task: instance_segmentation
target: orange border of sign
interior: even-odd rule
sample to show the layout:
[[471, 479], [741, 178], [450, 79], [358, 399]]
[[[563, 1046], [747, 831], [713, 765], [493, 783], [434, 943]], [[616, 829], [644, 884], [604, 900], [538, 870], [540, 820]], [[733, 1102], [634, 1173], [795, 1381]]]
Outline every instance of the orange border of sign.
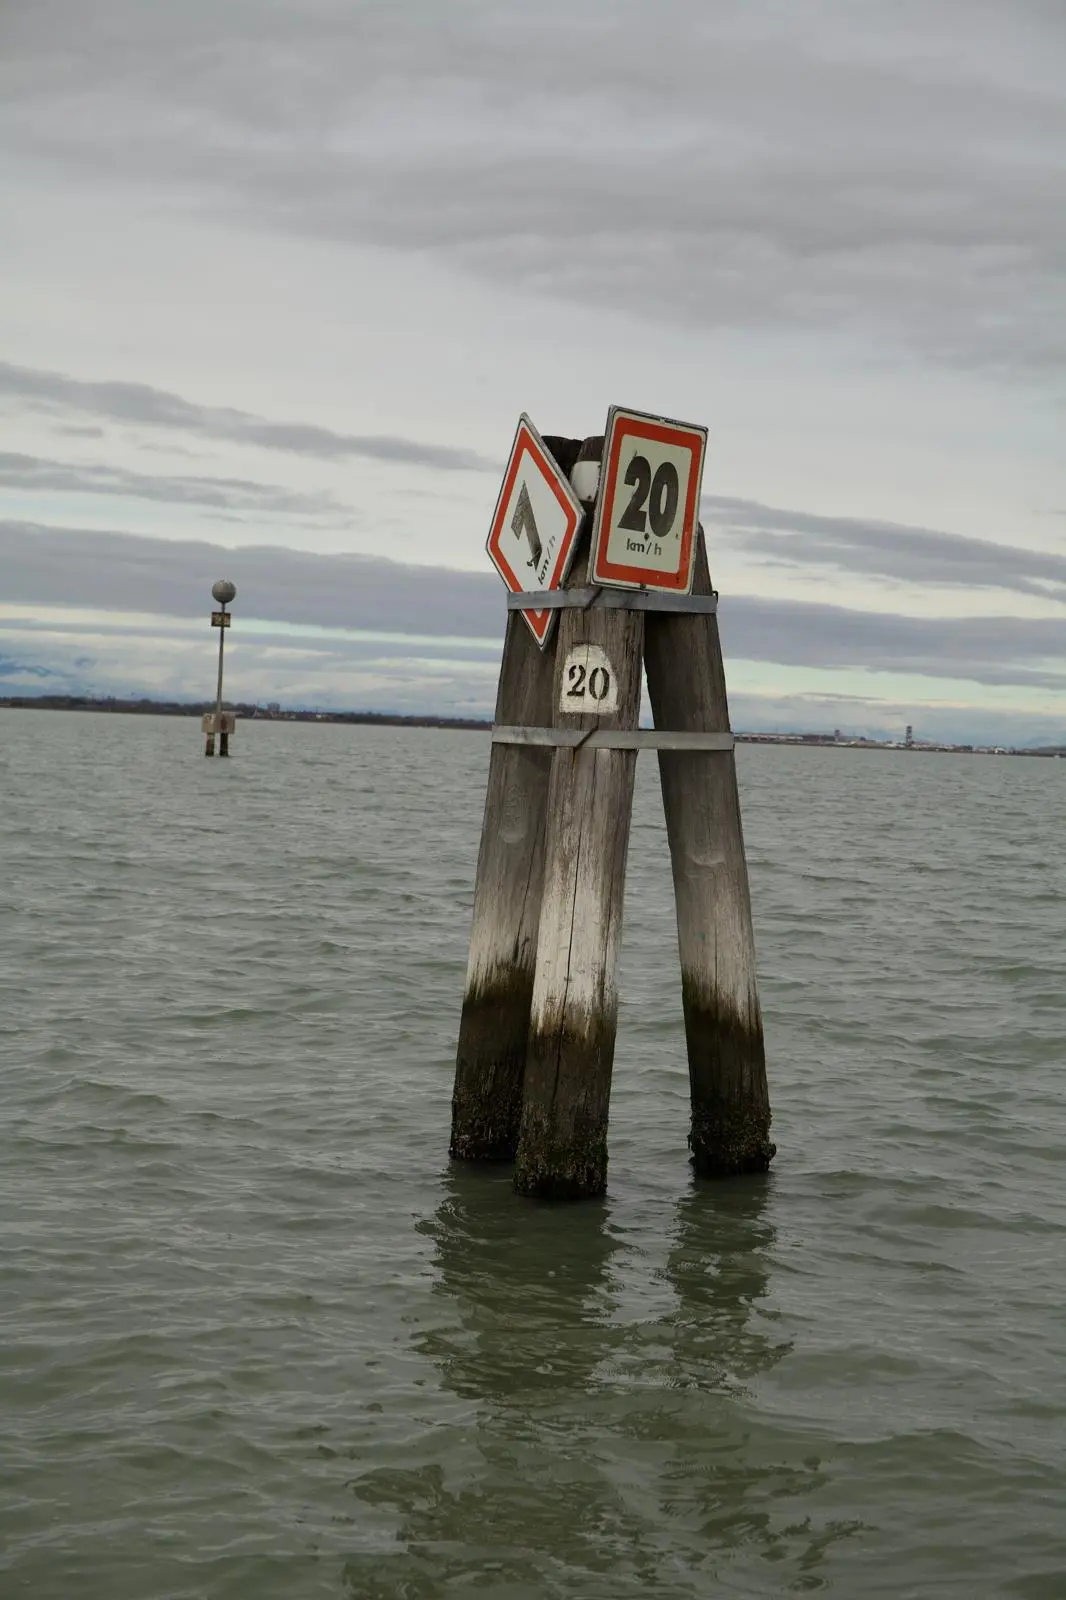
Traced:
[[[605, 446], [605, 463], [592, 538], [593, 552], [590, 573], [592, 583], [689, 593], [692, 585], [698, 504], [707, 439], [706, 431], [694, 425], [675, 422], [613, 406], [609, 413]], [[606, 546], [615, 499], [622, 439], [630, 434], [689, 449], [694, 459], [688, 487], [681, 538], [681, 556], [676, 577], [653, 569], [612, 562], [607, 559]]]
[[[568, 523], [560, 544], [555, 566], [546, 587], [551, 590], [560, 587], [567, 574], [584, 512], [528, 416], [523, 413], [519, 420], [506, 473], [496, 506], [486, 546], [490, 557], [511, 593], [521, 593], [525, 585], [514, 572], [499, 546], [507, 509], [524, 454], [528, 454], [536, 463], [568, 517]], [[525, 611], [521, 612], [542, 649], [547, 644], [555, 614], [553, 610]]]

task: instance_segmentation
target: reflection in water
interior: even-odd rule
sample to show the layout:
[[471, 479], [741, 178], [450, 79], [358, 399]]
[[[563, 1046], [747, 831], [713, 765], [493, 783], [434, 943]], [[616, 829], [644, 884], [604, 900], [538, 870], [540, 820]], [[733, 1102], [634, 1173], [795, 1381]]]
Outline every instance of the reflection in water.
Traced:
[[[798, 1450], [788, 1462], [761, 1452], [771, 1433], [750, 1401], [750, 1387], [785, 1351], [764, 1306], [774, 1247], [766, 1178], [695, 1187], [677, 1204], [672, 1242], [649, 1287], [647, 1259], [613, 1220], [611, 1201], [560, 1209], [515, 1201], [507, 1172], [455, 1169], [447, 1173], [444, 1199], [425, 1230], [433, 1237], [445, 1314], [415, 1340], [453, 1394], [472, 1403], [463, 1429], [443, 1429], [437, 1446], [421, 1438], [414, 1470], [372, 1469], [352, 1486], [361, 1501], [398, 1514], [400, 1554], [349, 1562], [346, 1578], [353, 1595], [433, 1596], [469, 1588], [501, 1596], [697, 1595], [717, 1573], [748, 1573], [779, 1588], [788, 1569], [800, 1588], [814, 1587], [825, 1546], [839, 1531], [797, 1517], [794, 1499], [820, 1486], [819, 1466]], [[658, 1316], [638, 1315], [649, 1292], [657, 1296]]]
[[611, 1302], [607, 1290], [607, 1266], [617, 1247], [608, 1229], [608, 1203], [594, 1200], [561, 1212], [553, 1206], [518, 1201], [512, 1194], [510, 1171], [452, 1168], [445, 1177], [445, 1198], [425, 1229], [434, 1239], [440, 1276], [438, 1292], [449, 1298], [462, 1326], [436, 1328], [424, 1336], [419, 1347], [438, 1364], [446, 1382], [458, 1394], [518, 1409], [587, 1386], [610, 1335]]
[[676, 1383], [705, 1388], [735, 1388], [767, 1368], [783, 1353], [772, 1339], [760, 1304], [766, 1297], [774, 1233], [765, 1215], [768, 1181], [761, 1175], [727, 1183], [696, 1186], [677, 1203], [675, 1234], [664, 1273], [677, 1295], [677, 1310], [672, 1322], [672, 1359]]
[[612, 1326], [607, 1268], [618, 1247], [608, 1231], [608, 1203], [594, 1199], [563, 1214], [553, 1206], [515, 1201], [509, 1172], [451, 1170], [445, 1183], [445, 1198], [426, 1229], [434, 1240], [440, 1272], [439, 1293], [448, 1298], [462, 1326], [440, 1326], [425, 1335], [419, 1347], [437, 1363], [450, 1389], [518, 1411], [589, 1385]]

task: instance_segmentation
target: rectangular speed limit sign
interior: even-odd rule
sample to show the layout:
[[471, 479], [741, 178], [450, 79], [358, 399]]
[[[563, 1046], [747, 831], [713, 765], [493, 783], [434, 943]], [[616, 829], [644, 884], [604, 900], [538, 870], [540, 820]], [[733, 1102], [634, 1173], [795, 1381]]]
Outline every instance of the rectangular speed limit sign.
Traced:
[[687, 593], [691, 590], [702, 474], [707, 442], [707, 428], [613, 406], [609, 413], [605, 438], [602, 475], [593, 528], [591, 579], [596, 584]]

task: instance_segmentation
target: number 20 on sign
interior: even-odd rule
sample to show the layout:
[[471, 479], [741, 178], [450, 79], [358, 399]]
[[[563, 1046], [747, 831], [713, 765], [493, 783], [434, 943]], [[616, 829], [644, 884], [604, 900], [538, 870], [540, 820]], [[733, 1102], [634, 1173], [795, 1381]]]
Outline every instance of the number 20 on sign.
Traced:
[[604, 446], [603, 469], [592, 537], [592, 581], [600, 585], [691, 592], [701, 482], [707, 442], [706, 428], [614, 406], [609, 413]]

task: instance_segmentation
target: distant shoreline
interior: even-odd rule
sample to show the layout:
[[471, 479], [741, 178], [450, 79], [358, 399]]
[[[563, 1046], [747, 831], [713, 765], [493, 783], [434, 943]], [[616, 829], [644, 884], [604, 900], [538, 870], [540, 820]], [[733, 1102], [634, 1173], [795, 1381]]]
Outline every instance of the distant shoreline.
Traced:
[[[907, 750], [912, 753], [937, 753], [1050, 757], [1066, 757], [1066, 745], [1022, 748], [986, 745], [937, 743], [917, 740], [908, 745], [902, 741], [861, 737], [848, 738], [816, 733], [769, 733], [737, 732], [735, 736], [738, 743], [879, 750]], [[400, 727], [416, 727], [466, 731], [489, 731], [493, 725], [491, 719], [353, 711], [316, 711], [283, 709], [278, 705], [263, 706], [226, 702], [226, 709], [234, 711], [239, 720]], [[110, 714], [197, 717], [214, 709], [214, 702], [177, 702], [107, 697], [47, 696], [0, 697], [0, 709], [54, 710]]]
[[[491, 720], [456, 717], [367, 712], [305, 711], [267, 708], [224, 700], [225, 710], [234, 712], [240, 721], [302, 722], [360, 724], [391, 726], [413, 726], [460, 730], [487, 730], [492, 728]], [[0, 709], [56, 710], [112, 714], [199, 717], [215, 709], [214, 702], [184, 703], [136, 699], [55, 696], [0, 697]]]

